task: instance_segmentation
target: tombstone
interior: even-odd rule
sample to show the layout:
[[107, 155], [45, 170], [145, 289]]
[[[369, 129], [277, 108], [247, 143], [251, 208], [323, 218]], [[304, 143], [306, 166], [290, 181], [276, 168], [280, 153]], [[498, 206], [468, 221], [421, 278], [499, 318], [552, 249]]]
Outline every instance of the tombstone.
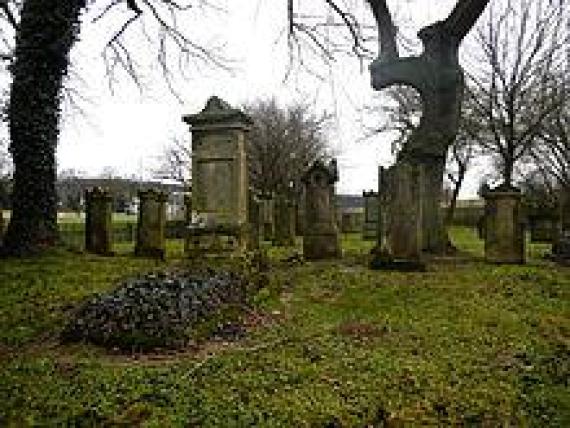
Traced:
[[259, 249], [260, 242], [260, 238], [262, 230], [261, 206], [260, 201], [252, 188], [249, 190], [248, 207], [248, 215], [249, 235], [248, 250], [255, 250]]
[[528, 223], [530, 234], [530, 240], [534, 243], [551, 243], [555, 239], [557, 223], [557, 219], [551, 213], [545, 212], [547, 213], [531, 213], [528, 217]]
[[371, 191], [363, 191], [364, 209], [364, 216], [363, 239], [366, 240], [376, 240], [378, 231], [379, 202], [379, 197], [378, 193]]
[[230, 106], [218, 97], [211, 97], [201, 113], [184, 116], [183, 121], [190, 125], [192, 136], [192, 208], [194, 216], [187, 232], [187, 246], [189, 255], [242, 253], [246, 248], [248, 239], [248, 176], [246, 158], [246, 134], [252, 124], [252, 120], [243, 112]]
[[364, 213], [362, 208], [344, 208], [340, 213], [340, 229], [342, 233], [362, 233], [364, 226]]
[[2, 245], [3, 239], [4, 234], [5, 224], [6, 223], [3, 216], [3, 211], [0, 207], [0, 246]]
[[[184, 193], [184, 222], [187, 227], [191, 225], [192, 221], [192, 198], [191, 193]], [[188, 253], [190, 246], [188, 235], [185, 230], [184, 239], [184, 253]]]
[[306, 223], [303, 244], [303, 252], [306, 259], [311, 260], [337, 258], [341, 256], [341, 249], [336, 217], [334, 185], [338, 178], [335, 163], [327, 166], [322, 161], [315, 161], [303, 177], [304, 186]]
[[261, 228], [260, 236], [262, 240], [267, 241], [272, 241], [274, 236], [275, 229], [274, 224], [274, 200], [272, 194], [260, 194], [260, 206]]
[[135, 248], [135, 253], [137, 256], [165, 258], [165, 238], [167, 193], [151, 190], [139, 191], [138, 195], [140, 203], [139, 208], [137, 228], [137, 238]]
[[520, 192], [514, 189], [510, 190], [505, 190], [497, 189], [485, 193], [485, 260], [492, 263], [507, 264], [523, 264], [525, 261], [525, 236], [521, 205], [522, 196]]
[[570, 263], [570, 188], [567, 187], [560, 190], [559, 201], [559, 223], [552, 251], [555, 259], [560, 262], [566, 264]]
[[276, 246], [294, 246], [295, 244], [296, 205], [287, 197], [283, 195], [277, 195], [273, 208], [274, 230], [273, 244]]
[[[415, 265], [421, 265], [422, 235], [422, 218], [424, 179], [424, 173], [422, 165], [405, 162], [398, 162], [384, 173], [383, 181], [384, 195], [387, 204], [385, 215], [379, 208], [379, 241], [385, 239], [386, 249], [395, 263]], [[381, 223], [385, 217], [385, 224]], [[381, 248], [384, 243], [379, 242]]]
[[96, 187], [85, 191], [86, 216], [85, 233], [85, 250], [88, 252], [101, 255], [112, 255], [112, 198], [109, 192], [99, 187]]

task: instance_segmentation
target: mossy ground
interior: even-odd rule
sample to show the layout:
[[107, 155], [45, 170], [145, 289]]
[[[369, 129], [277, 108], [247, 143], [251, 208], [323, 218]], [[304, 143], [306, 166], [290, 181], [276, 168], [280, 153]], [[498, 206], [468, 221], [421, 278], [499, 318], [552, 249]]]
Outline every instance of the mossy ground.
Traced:
[[372, 244], [354, 235], [343, 238], [346, 257], [340, 262], [299, 263], [292, 249], [270, 249], [270, 288], [258, 296], [259, 312], [249, 316], [250, 331], [246, 339], [233, 343], [205, 343], [199, 348], [171, 354], [141, 355], [114, 355], [86, 345], [61, 346], [56, 337], [75, 306], [88, 295], [113, 288], [119, 280], [148, 270], [185, 265], [179, 241], [170, 245], [167, 262], [133, 258], [127, 246], [111, 258], [59, 252], [40, 259], [0, 261], [0, 426], [52, 425], [197, 426], [385, 426], [454, 424], [491, 425], [570, 426], [570, 268], [560, 268], [539, 258], [546, 246], [531, 246], [527, 266], [491, 266], [481, 262], [482, 244], [469, 229], [454, 229], [454, 242], [471, 257], [430, 262], [427, 273], [410, 273], [369, 271], [366, 258]]

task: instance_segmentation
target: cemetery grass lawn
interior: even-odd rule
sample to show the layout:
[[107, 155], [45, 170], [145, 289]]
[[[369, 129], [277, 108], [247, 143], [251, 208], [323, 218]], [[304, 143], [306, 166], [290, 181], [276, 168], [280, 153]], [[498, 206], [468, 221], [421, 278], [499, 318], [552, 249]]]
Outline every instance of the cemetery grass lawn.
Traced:
[[[560, 268], [534, 257], [527, 266], [492, 266], [481, 263], [482, 246], [468, 229], [453, 229], [454, 240], [461, 249], [471, 251], [476, 257], [458, 262], [444, 261], [430, 264], [427, 274], [368, 271], [365, 260], [372, 243], [361, 241], [358, 235], [344, 236], [343, 245], [347, 255], [342, 262], [299, 263], [288, 250], [270, 248], [271, 266], [270, 287], [258, 296], [259, 310], [248, 317], [251, 330], [246, 338], [236, 343], [208, 343], [195, 350], [148, 356], [115, 355], [87, 345], [62, 346], [57, 341], [57, 334], [75, 305], [90, 294], [111, 289], [120, 279], [153, 269], [185, 264], [179, 242], [171, 246], [167, 263], [131, 258], [126, 248], [112, 258], [58, 252], [38, 260], [0, 260], [0, 426], [59, 425], [75, 426], [110, 425], [137, 426], [367, 426], [437, 425], [442, 424], [538, 426], [570, 426], [570, 268]], [[530, 255], [540, 255], [545, 247], [532, 247]]]

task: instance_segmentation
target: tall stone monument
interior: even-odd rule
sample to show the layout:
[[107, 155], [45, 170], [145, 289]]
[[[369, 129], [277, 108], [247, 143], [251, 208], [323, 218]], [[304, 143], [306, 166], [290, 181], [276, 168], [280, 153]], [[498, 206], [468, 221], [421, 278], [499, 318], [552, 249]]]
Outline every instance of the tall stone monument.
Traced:
[[335, 163], [328, 166], [321, 161], [315, 161], [303, 177], [305, 201], [305, 232], [303, 240], [303, 252], [306, 259], [311, 260], [337, 258], [341, 256], [341, 249], [336, 217], [334, 185], [338, 178]]
[[364, 216], [363, 239], [366, 240], [376, 240], [378, 231], [379, 202], [379, 197], [378, 193], [371, 191], [363, 191], [364, 209]]
[[144, 191], [139, 191], [138, 195], [140, 203], [139, 208], [137, 228], [137, 239], [135, 247], [135, 255], [142, 256], [165, 258], [165, 239], [166, 217], [166, 207], [167, 197], [166, 193], [157, 191], [151, 189]]
[[523, 264], [525, 261], [525, 233], [521, 205], [522, 194], [515, 189], [510, 189], [504, 190], [500, 188], [485, 193], [485, 260], [492, 263], [507, 264]]
[[112, 198], [109, 192], [99, 187], [86, 190], [85, 194], [86, 212], [85, 239], [85, 250], [88, 252], [101, 255], [112, 255]]
[[211, 97], [207, 102], [205, 108], [199, 113], [182, 117], [189, 126], [192, 136], [192, 209], [195, 216], [188, 228], [187, 237], [187, 247], [190, 255], [209, 253], [223, 253], [240, 252], [246, 249], [248, 233], [248, 176], [246, 158], [246, 134], [252, 124], [251, 118], [238, 109], [233, 108], [219, 97]]

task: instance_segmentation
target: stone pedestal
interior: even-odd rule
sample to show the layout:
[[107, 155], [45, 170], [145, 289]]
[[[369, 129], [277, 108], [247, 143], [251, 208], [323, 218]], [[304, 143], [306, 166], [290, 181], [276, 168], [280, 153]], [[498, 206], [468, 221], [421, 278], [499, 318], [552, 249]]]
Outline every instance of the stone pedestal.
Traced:
[[295, 246], [295, 241], [296, 207], [294, 203], [290, 201], [286, 196], [278, 195], [275, 199], [274, 210], [273, 208], [274, 230], [273, 244], [276, 246]]
[[331, 166], [327, 166], [317, 160], [303, 177], [305, 201], [305, 232], [303, 240], [303, 256], [308, 260], [326, 259], [337, 258], [341, 256], [341, 249], [336, 217], [334, 185], [338, 178], [336, 172], [333, 172]]
[[183, 120], [189, 125], [192, 136], [192, 207], [194, 218], [188, 229], [187, 249], [190, 255], [199, 255], [209, 253], [240, 253], [246, 249], [248, 237], [248, 176], [246, 158], [246, 134], [253, 122], [244, 112], [233, 108], [217, 97], [212, 97], [208, 101], [204, 109], [198, 114], [184, 116]]
[[379, 203], [379, 197], [378, 193], [371, 191], [363, 191], [364, 209], [364, 217], [363, 240], [371, 240], [373, 241], [377, 239], [378, 229]]
[[85, 192], [86, 215], [85, 234], [85, 250], [88, 252], [101, 255], [112, 255], [112, 197], [106, 190], [96, 187]]
[[141, 191], [138, 194], [140, 203], [139, 208], [137, 228], [137, 239], [135, 247], [135, 255], [140, 256], [164, 258], [165, 252], [166, 205], [167, 197], [166, 193], [151, 190]]
[[396, 262], [411, 263], [417, 263], [421, 262], [422, 237], [423, 179], [423, 166], [415, 164], [400, 162], [389, 169], [386, 175], [387, 187], [386, 192], [387, 200], [386, 223], [386, 248]]
[[498, 191], [496, 190], [485, 193], [485, 260], [492, 263], [511, 264], [523, 264], [525, 261], [525, 235], [521, 209], [521, 202], [522, 196], [520, 192], [516, 191]]

